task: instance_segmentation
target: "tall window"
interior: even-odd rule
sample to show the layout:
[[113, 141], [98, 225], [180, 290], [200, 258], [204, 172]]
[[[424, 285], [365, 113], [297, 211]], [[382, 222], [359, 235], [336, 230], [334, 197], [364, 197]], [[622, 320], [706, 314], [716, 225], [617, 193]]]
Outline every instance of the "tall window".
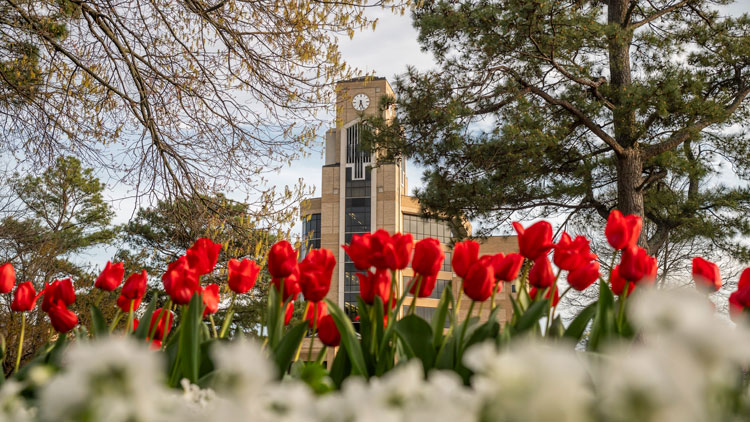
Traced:
[[319, 249], [321, 246], [321, 214], [317, 213], [315, 214], [311, 214], [305, 217], [302, 222], [302, 241], [305, 246], [302, 250], [300, 255], [300, 259], [304, 258], [311, 249]]
[[363, 180], [365, 177], [365, 165], [371, 162], [371, 154], [363, 150], [360, 146], [360, 124], [355, 124], [346, 129], [347, 147], [346, 162], [348, 167], [353, 168], [352, 180]]
[[[346, 167], [345, 204], [345, 243], [349, 244], [354, 234], [370, 233], [371, 229], [371, 179], [370, 166], [364, 168], [364, 176], [361, 181], [353, 178], [354, 168]], [[347, 254], [344, 266], [344, 304], [346, 313], [353, 321], [358, 313], [357, 295], [359, 294], [359, 280], [356, 275], [357, 270]]]
[[404, 232], [410, 233], [414, 236], [415, 240], [420, 240], [431, 237], [437, 238], [441, 243], [446, 244], [450, 241], [452, 234], [450, 227], [446, 222], [434, 219], [427, 219], [417, 215], [403, 214], [403, 222]]

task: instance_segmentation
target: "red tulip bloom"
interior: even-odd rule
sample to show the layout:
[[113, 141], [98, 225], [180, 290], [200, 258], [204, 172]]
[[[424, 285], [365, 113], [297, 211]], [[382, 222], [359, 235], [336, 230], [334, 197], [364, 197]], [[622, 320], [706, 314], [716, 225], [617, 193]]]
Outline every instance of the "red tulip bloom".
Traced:
[[14, 293], [14, 298], [11, 304], [11, 309], [15, 312], [24, 312], [32, 310], [36, 303], [37, 297], [33, 284], [29, 281], [27, 281], [18, 285]]
[[744, 289], [750, 289], [750, 268], [746, 268], [741, 275], [737, 288], [741, 290]]
[[271, 282], [277, 293], [280, 293], [281, 285], [283, 281], [283, 290], [282, 299], [285, 303], [288, 299], [295, 300], [301, 291], [300, 280], [300, 270], [298, 265], [295, 265], [291, 273], [285, 278], [280, 278], [274, 277]]
[[132, 309], [134, 310], [138, 309], [142, 301], [142, 297], [133, 299], [120, 295], [118, 298], [116, 303], [117, 305], [123, 313], [130, 313], [131, 303], [132, 301]]
[[491, 256], [486, 255], [473, 264], [469, 269], [464, 279], [463, 290], [468, 297], [475, 301], [482, 302], [486, 300], [491, 296], [494, 285], [495, 287], [494, 269]]
[[109, 260], [105, 267], [95, 281], [95, 288], [107, 291], [113, 291], [119, 286], [123, 279], [125, 270], [122, 261], [113, 265]]
[[141, 299], [145, 294], [147, 286], [147, 274], [145, 270], [142, 270], [141, 274], [137, 273], [131, 274], [125, 282], [122, 289], [121, 294], [123, 296], [130, 299]]
[[182, 255], [179, 259], [169, 264], [168, 269], [162, 277], [165, 290], [175, 304], [183, 305], [188, 304], [194, 294], [200, 292], [200, 284], [198, 272], [191, 268], [186, 257]]
[[290, 276], [294, 271], [297, 266], [297, 254], [288, 241], [282, 240], [273, 245], [270, 250], [268, 256], [268, 272], [275, 278], [284, 278]]
[[14, 267], [9, 263], [4, 263], [0, 268], [0, 294], [5, 294], [11, 292], [16, 282], [16, 277]]
[[214, 283], [208, 285], [202, 289], [202, 300], [205, 307], [204, 308], [203, 317], [205, 318], [207, 315], [216, 313], [218, 310], [218, 306], [220, 301], [219, 290], [219, 286]]
[[[308, 308], [304, 318], [308, 322], [311, 329], [313, 328], [313, 324], [315, 324], [315, 328], [319, 326], [321, 318], [327, 314], [327, 306], [326, 302], [319, 302], [313, 303]], [[312, 319], [315, 318], [315, 320]]]
[[414, 245], [412, 234], [406, 234], [396, 233], [391, 237], [391, 241], [388, 247], [383, 252], [387, 268], [394, 270], [401, 270], [408, 267]]
[[442, 267], [443, 262], [445, 258], [445, 254], [439, 241], [434, 238], [427, 238], [420, 241], [415, 245], [414, 252], [414, 256], [412, 262], [412, 267], [415, 273], [425, 276], [433, 276], [437, 274]]
[[516, 222], [512, 223], [518, 235], [518, 242], [521, 255], [533, 261], [543, 255], [546, 255], [554, 246], [552, 239], [553, 234], [551, 225], [546, 221], [540, 221], [525, 229], [520, 223]]
[[626, 284], [628, 285], [627, 296], [629, 296], [635, 288], [637, 286], [632, 282], [630, 282], [620, 276], [619, 271], [619, 265], [615, 266], [611, 273], [610, 280], [611, 289], [613, 293], [618, 296], [622, 295], [624, 288]]
[[337, 347], [340, 343], [340, 334], [333, 318], [331, 315], [325, 315], [320, 321], [318, 327], [318, 337], [323, 344], [329, 347]]
[[[153, 338], [154, 342], [163, 340], [168, 334], [171, 328], [174, 319], [174, 315], [172, 311], [161, 308], [157, 308], [152, 315], [149, 327], [149, 335], [153, 330]], [[157, 328], [154, 328], [155, 324]]]
[[293, 302], [288, 302], [285, 308], [285, 310], [284, 325], [288, 325], [292, 318], [294, 310], [294, 302], [292, 301]]
[[563, 232], [558, 243], [555, 246], [553, 260], [556, 266], [563, 270], [572, 271], [587, 264], [591, 261], [597, 259], [597, 255], [590, 253], [589, 241], [583, 236], [577, 236], [573, 241], [567, 233]]
[[349, 245], [342, 245], [342, 247], [353, 262], [355, 266], [358, 270], [367, 270], [373, 265], [371, 261], [372, 234], [368, 233], [365, 233], [361, 235], [354, 234]]
[[63, 303], [66, 306], [72, 305], [75, 300], [75, 293], [73, 287], [72, 280], [68, 278], [61, 280], [56, 280], [51, 284], [46, 286], [43, 292], [42, 311], [49, 313], [53, 305], [59, 302]]
[[697, 287], [701, 288], [705, 288], [711, 291], [717, 291], [722, 287], [722, 283], [719, 269], [717, 265], [700, 257], [695, 257], [692, 261], [692, 277], [695, 282]]
[[586, 289], [598, 279], [600, 275], [599, 268], [600, 270], [600, 265], [598, 261], [593, 261], [578, 268], [568, 273], [567, 280], [570, 286], [571, 286], [577, 290], [582, 291]]
[[451, 263], [453, 271], [460, 277], [465, 279], [470, 269], [479, 259], [479, 248], [480, 246], [478, 242], [471, 240], [468, 240], [456, 243], [453, 249], [453, 254]]
[[391, 292], [391, 272], [388, 270], [376, 270], [375, 274], [370, 271], [367, 274], [357, 273], [356, 274], [359, 279], [360, 291], [360, 295], [364, 302], [371, 305], [374, 303], [376, 296], [381, 298], [384, 304], [387, 303]]
[[369, 260], [372, 266], [376, 267], [378, 269], [387, 269], [389, 266], [386, 257], [394, 255], [394, 247], [393, 240], [388, 232], [383, 229], [379, 229], [370, 236], [370, 241]]
[[318, 302], [324, 299], [330, 288], [331, 280], [334, 268], [336, 264], [336, 260], [332, 252], [326, 249], [311, 250], [300, 264], [300, 285], [301, 291], [307, 301]]
[[556, 277], [550, 262], [546, 255], [542, 255], [535, 260], [529, 272], [529, 284], [535, 287], [543, 289], [544, 288], [550, 287], [555, 283]]
[[[554, 298], [552, 302], [552, 306], [554, 307], [558, 305], [559, 301], [559, 289], [557, 288], [552, 288], [554, 289], [549, 289], [549, 290], [545, 295], [545, 299], [550, 299], [551, 293], [552, 295], [552, 290], [554, 290]], [[539, 289], [532, 287], [529, 292], [529, 295], [532, 300], [535, 300], [537, 296]]]
[[186, 257], [190, 267], [197, 271], [199, 275], [207, 274], [212, 272], [217, 262], [220, 251], [222, 247], [221, 244], [217, 244], [206, 238], [200, 238], [195, 242], [191, 248], [186, 251]]
[[247, 259], [240, 261], [233, 258], [228, 261], [228, 285], [231, 290], [238, 294], [242, 294], [246, 293], [253, 288], [257, 280], [260, 268], [255, 261]]
[[605, 235], [609, 243], [614, 249], [619, 250], [629, 247], [635, 246], [641, 233], [642, 225], [642, 221], [640, 217], [636, 215], [629, 215], [625, 218], [619, 210], [613, 210], [610, 214], [605, 229]]
[[413, 296], [419, 287], [418, 297], [429, 297], [432, 293], [435, 287], [437, 279], [437, 275], [425, 276], [418, 274], [417, 273], [416, 277], [420, 277], [422, 281], [418, 280], [411, 287], [409, 291]]
[[514, 280], [517, 278], [523, 264], [523, 256], [516, 253], [511, 253], [505, 256], [500, 252], [493, 257], [493, 266], [496, 280], [509, 282]]
[[622, 258], [619, 267], [619, 274], [627, 280], [635, 283], [646, 282], [651, 282], [655, 281], [657, 267], [655, 258], [649, 256], [645, 250], [636, 246], [628, 246], [623, 251]]
[[73, 329], [78, 323], [78, 318], [76, 314], [68, 309], [64, 303], [64, 302], [59, 301], [50, 306], [48, 314], [52, 325], [55, 330], [60, 333], [66, 333]]

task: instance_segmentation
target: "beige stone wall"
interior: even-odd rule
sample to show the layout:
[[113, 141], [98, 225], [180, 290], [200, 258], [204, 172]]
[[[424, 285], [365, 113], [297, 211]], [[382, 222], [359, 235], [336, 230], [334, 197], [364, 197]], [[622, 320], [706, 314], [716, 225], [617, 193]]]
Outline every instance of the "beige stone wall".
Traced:
[[[340, 127], [349, 122], [358, 118], [360, 113], [369, 114], [377, 112], [380, 98], [384, 96], [395, 96], [390, 84], [385, 79], [365, 80], [358, 79], [356, 80], [340, 82], [336, 86], [337, 92], [337, 120], [336, 127]], [[369, 107], [362, 112], [355, 110], [352, 103], [353, 96], [361, 93], [366, 94], [370, 100]], [[386, 114], [386, 118], [391, 117]]]

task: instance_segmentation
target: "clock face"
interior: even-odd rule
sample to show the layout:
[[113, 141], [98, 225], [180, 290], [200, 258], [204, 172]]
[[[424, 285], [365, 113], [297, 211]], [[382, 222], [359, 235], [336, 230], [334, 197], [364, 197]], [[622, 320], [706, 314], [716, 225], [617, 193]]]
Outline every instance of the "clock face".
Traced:
[[354, 96], [352, 103], [354, 108], [359, 111], [362, 111], [368, 108], [370, 102], [369, 97], [365, 94], [358, 94]]

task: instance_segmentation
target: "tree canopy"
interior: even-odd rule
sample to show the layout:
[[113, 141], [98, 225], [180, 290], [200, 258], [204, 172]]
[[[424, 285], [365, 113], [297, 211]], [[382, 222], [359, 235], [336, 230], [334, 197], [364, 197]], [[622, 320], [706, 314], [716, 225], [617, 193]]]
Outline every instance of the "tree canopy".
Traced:
[[[426, 187], [416, 193], [425, 209], [436, 213], [482, 219], [488, 231], [520, 212], [549, 217], [560, 213], [580, 219], [606, 218], [611, 208], [643, 216], [647, 224], [640, 243], [655, 254], [670, 237], [701, 236], [748, 262], [750, 250], [737, 243], [738, 237], [750, 235], [750, 188], [750, 140], [747, 133], [750, 108], [750, 15], [726, 16], [718, 6], [730, 4], [731, 0], [536, 0], [426, 0], [412, 12], [422, 48], [434, 54], [438, 68], [422, 72], [412, 69], [395, 81], [397, 117], [390, 123], [376, 117], [368, 120], [373, 130], [368, 140], [384, 150], [384, 160], [403, 154], [426, 166]], [[381, 108], [394, 106], [394, 99], [383, 99]]]
[[74, 155], [86, 165], [102, 169], [142, 193], [187, 196], [231, 185], [252, 191], [264, 191], [261, 174], [296, 158], [313, 139], [320, 121], [315, 114], [330, 105], [333, 81], [352, 74], [338, 51], [337, 36], [375, 25], [363, 14], [367, 7], [389, 5], [389, 0], [368, 4], [363, 0], [348, 0], [343, 2], [270, 0], [162, 1], [157, 0], [120, 2], [65, 0], [5, 0], [0, 3], [0, 149], [18, 162], [36, 166], [48, 164], [61, 154]]

